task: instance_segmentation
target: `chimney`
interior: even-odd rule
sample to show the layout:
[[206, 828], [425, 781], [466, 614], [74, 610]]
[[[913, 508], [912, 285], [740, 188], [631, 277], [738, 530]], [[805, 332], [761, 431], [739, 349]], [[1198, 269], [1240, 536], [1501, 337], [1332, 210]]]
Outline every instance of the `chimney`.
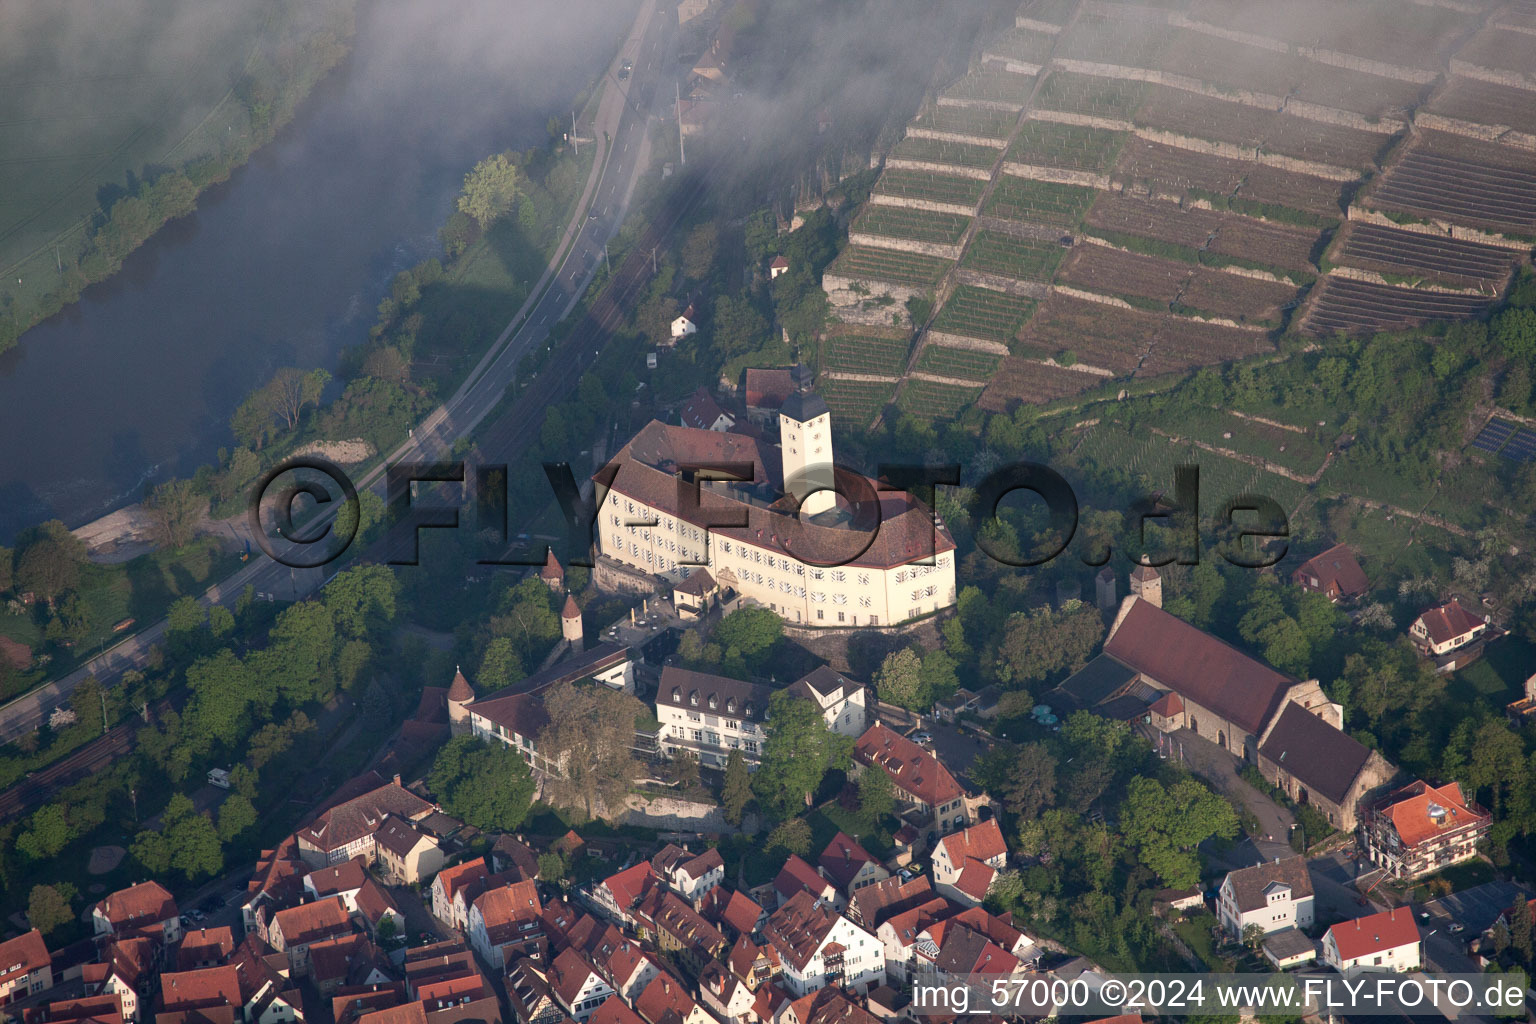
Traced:
[[401, 786], [401, 777], [399, 773], [395, 773], [393, 776], [393, 782], [395, 786]]

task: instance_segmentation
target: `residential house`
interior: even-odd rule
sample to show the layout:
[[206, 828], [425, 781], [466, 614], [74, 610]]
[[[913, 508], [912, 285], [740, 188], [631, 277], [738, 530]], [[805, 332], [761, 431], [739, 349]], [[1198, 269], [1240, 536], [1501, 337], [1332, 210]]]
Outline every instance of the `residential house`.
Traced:
[[160, 976], [160, 992], [161, 1008], [166, 1011], [205, 1011], [222, 1007], [243, 1015], [244, 1001], [242, 996], [238, 969], [231, 965], [181, 972], [166, 972]]
[[928, 874], [922, 874], [905, 881], [898, 876], [891, 876], [855, 892], [849, 902], [849, 916], [857, 924], [870, 930], [877, 928], [885, 919], [929, 901], [935, 894]]
[[978, 977], [989, 983], [1025, 972], [1026, 967], [1019, 959], [995, 943], [982, 932], [962, 926], [955, 917], [931, 925], [920, 937], [916, 945], [917, 963], [940, 977], [957, 980]]
[[626, 925], [635, 925], [634, 910], [658, 882], [649, 862], [642, 861], [605, 879], [592, 889], [592, 897], [607, 916]]
[[289, 967], [287, 957], [281, 954], [267, 955], [267, 948], [257, 936], [248, 934], [242, 944], [236, 948], [229, 961], [237, 970], [241, 987], [241, 996], [247, 1024], [298, 1024], [305, 1019], [302, 997], [295, 983], [287, 974]]
[[611, 924], [584, 946], [590, 959], [608, 983], [625, 1002], [632, 1003], [661, 969], [655, 958], [636, 941], [627, 937]]
[[304, 887], [309, 899], [316, 900], [339, 896], [349, 913], [357, 911], [356, 898], [368, 878], [362, 856], [357, 856], [347, 861], [314, 871], [304, 877]]
[[700, 387], [682, 406], [679, 411], [680, 424], [686, 427], [723, 432], [730, 430], [735, 424], [735, 420], [721, 408], [705, 387]]
[[685, 754], [713, 767], [724, 767], [732, 750], [738, 750], [750, 766], [756, 766], [766, 737], [766, 714], [771, 689], [767, 686], [668, 665], [662, 669], [655, 702], [656, 716], [661, 725], [658, 742], [669, 757]]
[[120, 1001], [116, 995], [97, 995], [80, 998], [54, 1001], [26, 1008], [20, 1017], [25, 1024], [72, 1024], [77, 1021], [83, 1024], [124, 1024], [125, 1019], [123, 1015]]
[[713, 1018], [692, 998], [687, 989], [678, 979], [667, 973], [659, 973], [646, 987], [635, 1001], [634, 1009], [647, 1024], [716, 1024]]
[[515, 960], [509, 967], [505, 980], [505, 986], [513, 1019], [523, 1024], [556, 1024], [568, 1020], [562, 1007], [552, 993], [545, 972], [534, 962], [527, 959]]
[[719, 1020], [741, 1024], [750, 1024], [753, 1018], [752, 1008], [756, 998], [754, 990], [718, 961], [710, 961], [700, 974], [698, 990], [700, 1003]]
[[765, 424], [773, 419], [785, 400], [798, 389], [798, 383], [790, 368], [747, 368], [744, 373], [744, 394], [748, 415], [753, 421]]
[[760, 946], [744, 935], [737, 939], [726, 958], [726, 963], [732, 973], [754, 991], [778, 976], [783, 966], [777, 952], [772, 946]]
[[1371, 864], [1385, 868], [1391, 878], [1412, 878], [1437, 872], [1445, 867], [1477, 857], [1477, 845], [1488, 837], [1492, 816], [1465, 796], [1456, 781], [1436, 788], [1421, 780], [1416, 781], [1381, 798], [1363, 810], [1358, 836]]
[[1397, 770], [1376, 751], [1363, 745], [1314, 712], [1288, 701], [1260, 743], [1257, 763], [1262, 775], [1296, 803], [1315, 807], [1332, 826], [1342, 831], [1354, 831], [1358, 806], [1394, 779]]
[[790, 264], [787, 258], [782, 255], [778, 255], [773, 258], [769, 265], [770, 273], [770, 280], [775, 280], [790, 269]]
[[650, 860], [653, 872], [697, 910], [706, 895], [723, 881], [725, 869], [724, 862], [718, 850], [711, 848], [700, 854], [694, 854], [671, 843]]
[[1454, 598], [1440, 606], [1426, 610], [1410, 625], [1409, 637], [1424, 656], [1436, 659], [1444, 671], [1454, 668], [1459, 660], [1450, 656], [1484, 636], [1489, 628], [1489, 620], [1469, 612]]
[[1265, 935], [1292, 928], [1304, 929], [1311, 926], [1315, 920], [1314, 891], [1311, 877], [1305, 857], [1296, 856], [1251, 866], [1227, 873], [1218, 891], [1217, 912], [1220, 923], [1235, 940], [1242, 940], [1249, 925], [1257, 925]]
[[856, 761], [861, 765], [880, 769], [890, 776], [899, 806], [917, 811], [941, 832], [966, 825], [970, 819], [964, 792], [951, 773], [929, 751], [877, 721], [857, 739], [854, 752]]
[[189, 971], [223, 964], [234, 951], [235, 945], [231, 929], [225, 926], [214, 928], [205, 928], [186, 932], [176, 954], [176, 970]]
[[857, 890], [862, 889], [890, 876], [890, 872], [855, 840], [839, 830], [818, 859], [817, 866], [820, 874], [838, 887], [843, 898], [851, 898]]
[[691, 303], [680, 315], [673, 320], [670, 326], [670, 337], [674, 342], [698, 333], [697, 315]]
[[110, 894], [92, 908], [93, 928], [97, 936], [109, 935], [119, 938], [142, 936], [152, 938], [169, 948], [181, 940], [182, 931], [176, 901], [159, 882], [147, 881]]
[[160, 950], [157, 940], [139, 936], [109, 941], [99, 963], [82, 965], [81, 978], [86, 996], [110, 995], [119, 997], [123, 1020], [132, 1022], [140, 1020], [140, 992], [149, 993], [160, 963]]
[[577, 949], [569, 948], [560, 953], [549, 965], [547, 978], [550, 990], [566, 1013], [578, 1022], [585, 1022], [593, 1013], [614, 991], [602, 974]]
[[425, 817], [436, 809], [432, 804], [403, 787], [398, 776], [388, 783], [375, 773], [370, 772], [344, 787], [341, 798], [319, 814], [314, 821], [297, 831], [298, 851], [303, 860], [314, 869], [345, 862], [359, 855], [370, 861], [374, 856], [376, 835], [390, 816], [414, 821]]
[[488, 889], [475, 899], [469, 911], [467, 931], [471, 945], [482, 961], [499, 970], [510, 960], [525, 957], [542, 960], [546, 946], [541, 919], [542, 906], [535, 881], [530, 880]]
[[[926, 899], [918, 904], [885, 916], [874, 930], [883, 948], [888, 976], [894, 981], [908, 981], [914, 964], [917, 960], [919, 943], [933, 925], [954, 916], [960, 910], [958, 906], [930, 891]], [[935, 945], [928, 962], [938, 953]]]
[[444, 852], [436, 839], [417, 828], [408, 820], [390, 815], [375, 835], [375, 846], [377, 861], [385, 878], [396, 884], [415, 885], [441, 870], [445, 860]]
[[354, 915], [360, 921], [371, 940], [377, 941], [382, 937], [404, 934], [405, 917], [391, 895], [374, 879], [368, 877], [355, 898], [356, 907]]
[[471, 899], [465, 898], [465, 890], [474, 883], [483, 881], [490, 874], [484, 858], [480, 857], [445, 868], [434, 878], [431, 888], [431, 907], [433, 916], [444, 923], [460, 930], [467, 928]]
[[935, 847], [932, 860], [932, 869], [935, 885], [940, 893], [953, 900], [971, 905], [979, 904], [985, 897], [998, 871], [1006, 865], [1007, 850], [998, 822], [993, 818], [940, 838]]
[[1292, 583], [1306, 590], [1327, 596], [1333, 602], [1358, 600], [1369, 591], [1368, 581], [1353, 552], [1344, 544], [1337, 544], [1308, 560], [1292, 573]]
[[716, 886], [708, 891], [699, 908], [704, 917], [733, 937], [756, 935], [767, 915], [763, 908], [743, 892], [723, 886]]
[[1422, 966], [1422, 948], [1419, 930], [1410, 907], [1405, 906], [1332, 925], [1325, 934], [1322, 942], [1324, 962], [1341, 973], [1360, 971], [1403, 972], [1416, 971]]
[[352, 932], [351, 918], [341, 898], [337, 896], [280, 911], [275, 914], [269, 930], [269, 943], [275, 951], [287, 954], [291, 973], [302, 977], [308, 970], [308, 954], [310, 945], [325, 939], [348, 935]]
[[522, 838], [508, 835], [502, 835], [497, 837], [490, 851], [491, 865], [496, 873], [505, 875], [519, 881], [526, 880], [536, 880], [539, 876], [538, 856]]
[[810, 893], [814, 899], [822, 900], [839, 909], [846, 905], [846, 899], [833, 883], [797, 855], [791, 854], [774, 880], [773, 887], [777, 897], [777, 906], [782, 907], [802, 892]]
[[656, 887], [635, 911], [643, 933], [653, 936], [661, 952], [676, 952], [680, 960], [696, 974], [706, 963], [724, 953], [728, 943], [725, 936], [674, 893]]
[[631, 1009], [621, 997], [616, 994], [611, 996], [601, 1004], [589, 1019], [588, 1024], [644, 1024], [643, 1020], [635, 1011]]
[[829, 729], [840, 735], [856, 738], [866, 730], [869, 716], [866, 698], [866, 688], [850, 680], [826, 666], [821, 666], [795, 682], [788, 689], [797, 695], [813, 701], [820, 709]]
[[0, 1006], [35, 996], [52, 987], [53, 979], [51, 955], [41, 934], [36, 928], [20, 936], [0, 943]]
[[854, 924], [808, 892], [801, 892], [771, 915], [764, 929], [765, 942], [775, 947], [782, 964], [782, 980], [793, 993], [803, 995], [830, 984], [866, 993], [885, 981], [884, 951], [880, 942], [874, 935]]

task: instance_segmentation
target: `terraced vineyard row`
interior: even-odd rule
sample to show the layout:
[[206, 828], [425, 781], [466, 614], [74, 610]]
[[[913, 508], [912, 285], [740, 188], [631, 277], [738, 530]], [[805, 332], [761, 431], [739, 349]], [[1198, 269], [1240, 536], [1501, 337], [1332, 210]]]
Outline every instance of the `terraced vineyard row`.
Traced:
[[1420, 150], [1410, 153], [1391, 169], [1380, 187], [1369, 197], [1371, 206], [1439, 217], [1458, 222], [1492, 227], [1511, 225], [1524, 232], [1536, 232], [1536, 174], [1476, 164]]
[[958, 242], [971, 222], [971, 218], [956, 214], [882, 205], [869, 205], [853, 222], [851, 231], [942, 244], [953, 244]]
[[933, 327], [938, 331], [1010, 344], [1034, 310], [1035, 300], [970, 285], [960, 285], [952, 293], [935, 319]]
[[1406, 231], [1354, 221], [1348, 227], [1334, 261], [1341, 264], [1390, 275], [1432, 279], [1460, 286], [1479, 285], [1502, 281], [1509, 273], [1518, 255], [1510, 250], [1435, 235]]
[[908, 357], [909, 339], [905, 332], [885, 333], [866, 328], [849, 327], [830, 331], [822, 343], [822, 365], [824, 369], [850, 373], [897, 376], [905, 369]]
[[828, 267], [825, 273], [860, 280], [881, 281], [921, 288], [932, 288], [952, 265], [948, 260], [912, 253], [862, 246], [849, 246]]
[[896, 385], [825, 378], [818, 381], [818, 390], [827, 403], [836, 423], [855, 425], [862, 428], [872, 422], [890, 401], [896, 391]]
[[982, 145], [919, 137], [906, 137], [894, 147], [891, 154], [892, 158], [952, 165], [980, 169], [989, 169], [996, 163], [999, 153], [997, 149]]
[[951, 176], [932, 172], [897, 168], [885, 170], [876, 187], [876, 192], [917, 200], [944, 203], [975, 208], [981, 199], [986, 183], [977, 179]]
[[989, 381], [1003, 360], [1002, 355], [975, 350], [957, 348], [930, 343], [924, 347], [916, 365], [918, 371], [944, 376], [969, 379], [985, 382]]
[[1007, 111], [963, 106], [932, 105], [913, 121], [913, 126], [951, 134], [1006, 140], [1017, 120], [1016, 115]]
[[1168, 318], [1159, 330], [1136, 375], [1142, 377], [1184, 372], [1194, 367], [1237, 360], [1271, 352], [1275, 349], [1265, 333], [1238, 329], [1190, 320]]
[[944, 90], [944, 95], [948, 98], [1006, 103], [1020, 109], [1027, 102], [1035, 81], [1035, 76], [997, 70], [978, 70], [970, 73]]
[[1044, 224], [1075, 229], [1093, 202], [1096, 194], [1092, 188], [1035, 181], [1005, 174], [999, 176], [983, 211], [984, 215], [1015, 221]]
[[1125, 134], [1099, 128], [1032, 120], [1024, 123], [1008, 149], [1008, 159], [1023, 163], [1095, 173], [1107, 170], [1114, 161], [1125, 138]]
[[995, 56], [1032, 64], [1043, 64], [1049, 57], [1056, 38], [1051, 34], [1015, 27], [1003, 31], [986, 44], [984, 51], [986, 56]]
[[1036, 106], [1041, 109], [1067, 112], [1118, 120], [1129, 120], [1143, 102], [1148, 88], [1145, 83], [1054, 70], [1042, 85], [1037, 96]]
[[980, 401], [982, 408], [992, 411], [1004, 411], [1014, 402], [1042, 404], [1075, 395], [1104, 383], [1106, 378], [1066, 367], [1048, 365], [1035, 359], [1013, 354], [1006, 358], [998, 369]]
[[1414, 326], [1429, 320], [1466, 319], [1481, 316], [1491, 306], [1491, 299], [1476, 295], [1452, 294], [1398, 288], [1331, 276], [1319, 284], [1320, 292], [1307, 317], [1307, 329], [1316, 335], [1327, 335], [1337, 332], [1358, 333]]
[[1027, 281], [1049, 281], [1066, 250], [1060, 243], [1017, 237], [1004, 232], [982, 229], [975, 233], [960, 264], [965, 268]]
[[981, 393], [981, 387], [968, 387], [944, 384], [923, 380], [911, 379], [904, 384], [897, 399], [897, 405], [904, 411], [924, 419], [951, 418], [974, 403]]

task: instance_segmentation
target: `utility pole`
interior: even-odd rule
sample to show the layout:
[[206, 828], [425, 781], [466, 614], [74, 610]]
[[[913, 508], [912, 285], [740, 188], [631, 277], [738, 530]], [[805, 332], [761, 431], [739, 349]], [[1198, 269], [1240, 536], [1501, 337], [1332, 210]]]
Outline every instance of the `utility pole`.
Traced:
[[103, 736], [108, 732], [108, 724], [105, 697], [105, 689], [100, 689], [99, 694], [101, 703], [102, 723]]
[[603, 252], [606, 272], [611, 276], [611, 266], [609, 262], [609, 255], [606, 241], [603, 246]]
[[574, 109], [571, 115], [572, 124], [571, 137], [575, 155], [579, 157], [579, 144], [577, 136], [576, 117]]
[[674, 84], [676, 117], [678, 122], [679, 142], [680, 166], [686, 166], [686, 158], [683, 128], [683, 124], [681, 120], [680, 97], [680, 86], [675, 80]]
[[658, 247], [653, 247], [652, 251], [653, 269], [653, 275], [657, 274], [657, 264], [656, 255]]

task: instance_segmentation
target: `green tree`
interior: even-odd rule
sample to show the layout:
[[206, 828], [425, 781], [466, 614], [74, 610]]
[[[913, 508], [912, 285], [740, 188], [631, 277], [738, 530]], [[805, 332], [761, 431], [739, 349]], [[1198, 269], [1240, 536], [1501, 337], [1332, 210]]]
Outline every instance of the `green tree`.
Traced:
[[258, 822], [258, 817], [255, 807], [249, 798], [236, 791], [224, 800], [218, 811], [217, 831], [221, 841], [227, 843], [233, 841]]
[[778, 817], [789, 817], [798, 807], [808, 806], [826, 771], [847, 761], [848, 747], [839, 736], [829, 730], [819, 708], [811, 701], [795, 696], [786, 690], [777, 690], [770, 696], [765, 741], [759, 768], [753, 779], [753, 788], [762, 806]]
[[23, 533], [19, 541], [14, 584], [18, 590], [35, 594], [52, 606], [57, 599], [78, 586], [80, 569], [86, 559], [85, 545], [58, 520], [51, 520]]
[[167, 612], [167, 631], [171, 636], [191, 634], [201, 631], [206, 626], [208, 619], [208, 610], [196, 598], [189, 596], [182, 596], [172, 603]]
[[1075, 671], [1083, 667], [1104, 637], [1103, 622], [1095, 608], [1081, 603], [1071, 603], [1060, 611], [1045, 607], [1012, 615], [1007, 621], [999, 648], [999, 677], [1005, 680], [1031, 681], [1043, 680], [1063, 671]]
[[463, 191], [458, 200], [458, 208], [477, 222], [482, 230], [488, 228], [493, 222], [511, 211], [520, 192], [518, 169], [504, 153], [482, 159], [465, 177]]
[[487, 646], [476, 679], [482, 695], [500, 689], [522, 678], [524, 673], [521, 661], [511, 639], [506, 637], [494, 637]]
[[930, 694], [922, 679], [922, 664], [917, 654], [910, 648], [903, 648], [888, 655], [873, 677], [879, 699], [883, 701], [913, 711], [922, 711], [931, 705]]
[[771, 853], [781, 856], [791, 854], [803, 857], [809, 855], [812, 838], [810, 826], [803, 818], [795, 817], [781, 822], [768, 836], [764, 847]]
[[192, 481], [172, 479], [155, 487], [143, 505], [151, 518], [157, 543], [164, 549], [178, 549], [193, 540], [196, 528], [208, 510], [209, 496]]
[[68, 893], [74, 888], [67, 883], [56, 886], [42, 884], [34, 885], [29, 894], [27, 916], [31, 926], [48, 937], [74, 921]]
[[687, 278], [695, 282], [702, 282], [710, 277], [717, 259], [719, 243], [717, 225], [712, 221], [708, 221], [692, 229], [684, 240], [681, 252], [682, 269]]
[[580, 686], [567, 683], [555, 686], [546, 693], [544, 703], [549, 722], [535, 742], [541, 756], [551, 759], [558, 767], [548, 781], [553, 802], [583, 807], [590, 818], [601, 808], [611, 816], [621, 812], [623, 800], [641, 769], [633, 754], [635, 723], [645, 709], [636, 698], [599, 684]]
[[857, 785], [861, 818], [873, 829], [887, 817], [895, 813], [896, 805], [894, 787], [889, 776], [883, 770], [869, 769], [860, 774]]
[[1022, 818], [1032, 818], [1055, 803], [1057, 760], [1042, 743], [1026, 743], [1014, 750], [1000, 781], [999, 792], [1006, 810]]
[[340, 573], [325, 586], [320, 600], [330, 612], [337, 632], [344, 637], [359, 638], [381, 629], [394, 620], [399, 583], [394, 573], [389, 567], [381, 565], [365, 565], [348, 569]]
[[538, 876], [540, 880], [550, 884], [558, 884], [567, 876], [567, 866], [561, 855], [553, 851], [547, 851], [537, 856]]
[[741, 825], [745, 811], [752, 798], [751, 776], [744, 759], [738, 750], [732, 749], [728, 756], [722, 789], [722, 810], [726, 821], [733, 825]]
[[16, 848], [33, 860], [47, 860], [57, 855], [73, 838], [72, 830], [63, 807], [49, 802], [33, 814], [29, 822], [29, 827], [17, 837]]
[[783, 633], [783, 620], [771, 610], [756, 606], [739, 609], [725, 616], [711, 635], [710, 642], [722, 651], [721, 661], [727, 673], [759, 668], [766, 664]]
[[537, 786], [528, 767], [516, 750], [503, 744], [488, 744], [474, 737], [461, 736], [453, 739], [441, 749], [428, 776], [428, 784], [449, 813], [484, 831], [514, 831], [526, 819]]
[[760, 346], [767, 338], [768, 324], [749, 300], [723, 294], [716, 298], [711, 325], [714, 351], [719, 355], [727, 358], [749, 352]]
[[193, 696], [186, 713], [190, 732], [231, 746], [245, 734], [245, 715], [255, 688], [251, 672], [232, 651], [225, 649], [208, 658], [201, 659], [187, 669], [186, 679]]
[[1200, 876], [1200, 863], [1196, 849], [1197, 844], [1209, 837], [1232, 838], [1238, 833], [1238, 821], [1231, 805], [1193, 778], [1185, 778], [1168, 787], [1152, 778], [1142, 777], [1131, 780], [1121, 811], [1121, 827], [1126, 839], [1137, 848], [1141, 863], [1150, 869], [1169, 887], [1186, 888], [1197, 884]]

